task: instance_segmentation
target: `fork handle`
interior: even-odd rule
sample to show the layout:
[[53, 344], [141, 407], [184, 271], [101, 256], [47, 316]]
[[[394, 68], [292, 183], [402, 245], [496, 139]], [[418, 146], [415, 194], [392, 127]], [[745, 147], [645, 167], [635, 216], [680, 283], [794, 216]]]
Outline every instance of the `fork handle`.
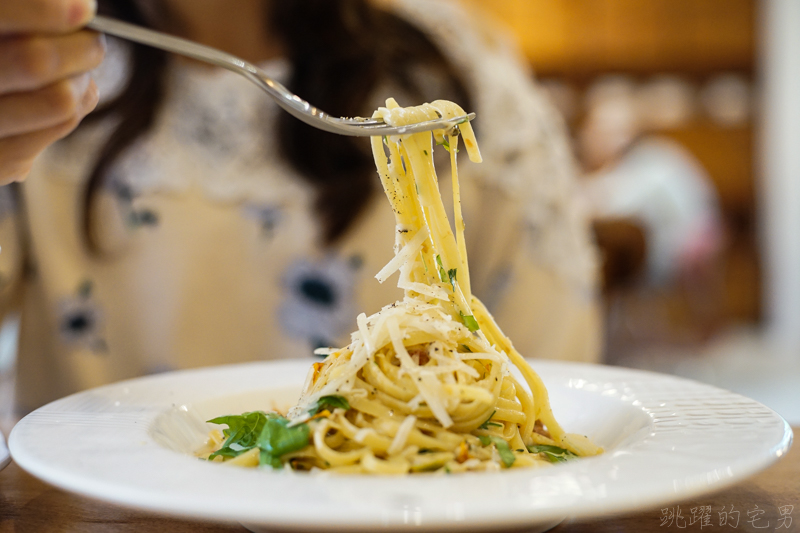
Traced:
[[103, 16], [96, 16], [85, 26], [93, 30], [188, 57], [227, 69], [243, 76], [258, 86], [276, 101], [278, 105], [293, 116], [310, 125], [322, 130], [338, 134], [354, 136], [389, 135], [411, 133], [436, 129], [445, 127], [450, 128], [465, 120], [472, 120], [475, 116], [474, 112], [462, 117], [430, 121], [399, 127], [388, 127], [379, 120], [355, 119], [348, 119], [332, 116], [307, 102], [287, 89], [284, 85], [274, 80], [256, 66], [232, 55], [198, 43]]
[[166, 51], [175, 53], [232, 70], [237, 70], [243, 66], [245, 62], [219, 50], [185, 39], [169, 35], [139, 26], [103, 16], [96, 16], [85, 26], [96, 31], [111, 35]]
[[294, 116], [318, 128], [337, 133], [343, 133], [338, 125], [328, 124], [325, 120], [330, 116], [297, 96], [280, 83], [267, 76], [261, 69], [250, 63], [225, 52], [185, 39], [173, 36], [103, 16], [96, 16], [85, 26], [93, 30], [188, 57], [224, 68], [243, 75], [273, 97], [282, 108]]

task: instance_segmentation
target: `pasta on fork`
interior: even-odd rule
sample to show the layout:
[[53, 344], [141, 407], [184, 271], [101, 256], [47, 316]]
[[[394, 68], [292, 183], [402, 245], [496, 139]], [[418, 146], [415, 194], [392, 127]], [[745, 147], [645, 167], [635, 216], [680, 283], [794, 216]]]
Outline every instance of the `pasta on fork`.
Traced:
[[[304, 470], [328, 469], [340, 472], [399, 474], [434, 471], [455, 472], [538, 466], [603, 452], [585, 436], [566, 433], [553, 416], [545, 384], [500, 329], [484, 305], [471, 291], [456, 159], [460, 138], [471, 161], [482, 161], [471, 125], [466, 121], [449, 130], [370, 139], [377, 169], [396, 219], [395, 256], [375, 277], [382, 283], [398, 271], [398, 286], [405, 291], [403, 300], [389, 304], [370, 317], [360, 313], [348, 347], [317, 351], [327, 358], [311, 367], [298, 404], [284, 417], [275, 413], [254, 412], [209, 421], [229, 426], [223, 433], [216, 430], [202, 456], [241, 465], [266, 465]], [[465, 115], [464, 110], [452, 102], [440, 101], [404, 109], [391, 99], [373, 115], [394, 126]], [[442, 146], [450, 155], [454, 224], [448, 219], [433, 161], [434, 146]], [[524, 384], [511, 373], [512, 365], [517, 368]]]

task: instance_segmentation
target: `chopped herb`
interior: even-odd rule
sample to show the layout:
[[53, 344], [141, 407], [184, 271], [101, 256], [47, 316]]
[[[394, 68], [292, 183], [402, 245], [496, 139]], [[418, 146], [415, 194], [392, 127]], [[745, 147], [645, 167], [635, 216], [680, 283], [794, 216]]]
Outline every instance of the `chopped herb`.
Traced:
[[387, 136], [382, 136], [383, 142], [384, 144], [388, 146], [388, 140]]
[[472, 353], [472, 350], [469, 348], [470, 347], [464, 344], [462, 344], [460, 345], [463, 350], [468, 353]]
[[472, 332], [479, 330], [480, 328], [476, 320], [473, 315], [465, 315], [461, 312], [459, 312], [461, 317], [462, 321], [467, 328]]
[[578, 456], [570, 451], [560, 447], [549, 445], [535, 445], [531, 446], [528, 446], [528, 451], [532, 453], [538, 453], [543, 454], [546, 459], [552, 463], [561, 462], [576, 458]]
[[505, 440], [499, 437], [493, 436], [480, 436], [478, 437], [483, 447], [493, 443], [497, 449], [501, 459], [507, 468], [511, 466], [515, 461], [516, 457]]
[[459, 125], [467, 122], [470, 120], [467, 118], [463, 118], [463, 119], [457, 122], [456, 125]]
[[437, 254], [436, 257], [436, 262], [438, 266], [438, 272], [439, 278], [441, 282], [447, 282], [449, 278], [448, 277], [447, 272], [444, 268], [442, 263], [441, 256]]
[[490, 426], [499, 427], [503, 427], [503, 424], [498, 423], [494, 422], [490, 422], [495, 413], [496, 415], [496, 409], [489, 417], [486, 421], [479, 426], [479, 429], [488, 430]]
[[427, 151], [428, 150], [423, 150], [424, 155], [428, 156], [429, 155]]
[[[444, 135], [441, 142], [438, 142], [435, 144], [444, 146], [444, 147], [447, 151], [451, 151], [451, 148], [449, 140], [449, 136], [445, 135]], [[458, 153], [458, 149], [455, 149], [455, 153]]]
[[341, 408], [348, 411], [350, 408], [349, 402], [342, 396], [336, 395], [322, 396], [309, 410], [309, 415], [313, 416], [324, 410], [332, 411], [336, 408]]
[[455, 284], [457, 280], [457, 269], [455, 268], [453, 269], [449, 269], [447, 272], [450, 283], [453, 289], [454, 292], [455, 290]]
[[438, 267], [438, 274], [441, 282], [449, 282], [455, 292], [455, 284], [457, 280], [457, 268], [449, 269], [446, 270], [443, 265], [441, 258], [441, 256], [437, 254], [436, 256], [436, 260]]
[[218, 417], [208, 421], [215, 424], [225, 424], [229, 427], [222, 431], [226, 439], [221, 448], [209, 456], [209, 461], [218, 456], [232, 458], [254, 448], [260, 448], [260, 464], [278, 468], [282, 467], [280, 457], [287, 453], [301, 449], [309, 443], [309, 428], [307, 424], [300, 424], [291, 428], [287, 427], [289, 420], [275, 413], [267, 413], [260, 411], [255, 411], [237, 415]]

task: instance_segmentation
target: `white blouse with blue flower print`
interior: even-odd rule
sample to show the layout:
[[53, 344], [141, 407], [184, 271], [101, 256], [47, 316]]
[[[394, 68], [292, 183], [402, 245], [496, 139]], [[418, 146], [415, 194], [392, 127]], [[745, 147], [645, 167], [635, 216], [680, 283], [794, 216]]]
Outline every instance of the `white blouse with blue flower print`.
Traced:
[[[81, 236], [82, 197], [87, 171], [112, 124], [87, 128], [47, 150], [15, 199], [10, 188], [0, 189], [0, 288], [2, 311], [18, 308], [21, 320], [17, 375], [17, 408], [22, 412], [74, 391], [138, 375], [188, 367], [311, 355], [315, 347], [346, 344], [359, 312], [372, 313], [401, 296], [393, 278], [381, 285], [372, 277], [392, 257], [394, 219], [385, 199], [378, 194], [335, 250], [321, 250], [310, 189], [281, 158], [269, 128], [279, 110], [258, 89], [236, 75], [176, 60], [172, 65], [165, 104], [154, 128], [119, 160], [99, 197], [100, 220], [96, 225], [104, 254], [98, 257], [86, 253]], [[470, 30], [471, 18], [446, 0], [393, 0], [396, 11], [424, 28], [464, 73], [474, 95], [484, 164], [461, 163], [463, 204], [474, 292], [486, 302], [508, 335], [525, 356], [591, 361], [598, 357], [600, 328], [595, 293], [595, 262], [587, 226], [573, 200], [574, 175], [564, 128], [505, 39]], [[101, 87], [112, 93], [125, 66], [124, 50], [116, 49], [97, 73]], [[280, 60], [264, 65], [276, 77], [285, 79], [290, 65]], [[374, 107], [395, 93], [375, 96]]]

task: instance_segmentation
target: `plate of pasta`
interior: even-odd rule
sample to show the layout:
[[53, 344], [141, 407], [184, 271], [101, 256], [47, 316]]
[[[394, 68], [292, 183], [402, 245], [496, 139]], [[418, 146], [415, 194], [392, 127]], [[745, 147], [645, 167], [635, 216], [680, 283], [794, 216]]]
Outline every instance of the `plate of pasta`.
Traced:
[[[70, 396], [31, 413], [14, 428], [9, 443], [19, 466], [51, 484], [98, 499], [177, 516], [241, 522], [253, 530], [314, 528], [320, 530], [462, 530], [525, 526], [530, 531], [547, 529], [567, 517], [589, 518], [661, 505], [723, 488], [767, 466], [787, 451], [793, 435], [783, 418], [755, 401], [703, 384], [645, 372], [600, 366], [525, 360], [471, 288], [456, 164], [459, 140], [474, 163], [482, 159], [469, 122], [448, 130], [371, 139], [378, 174], [396, 219], [395, 256], [375, 277], [381, 283], [395, 275], [405, 297], [369, 315], [358, 314], [349, 345], [317, 350], [317, 358], [245, 364], [177, 372], [126, 381]], [[440, 101], [404, 109], [391, 99], [373, 115], [394, 126], [466, 115], [456, 104]], [[449, 152], [454, 220], [448, 220], [432, 159], [435, 145]]]
[[605, 450], [601, 455], [529, 467], [520, 465], [482, 472], [367, 475], [259, 467], [241, 468], [198, 458], [195, 453], [206, 444], [210, 432], [222, 426], [205, 422], [218, 417], [259, 410], [284, 412], [296, 402], [312, 360], [289, 360], [184, 371], [132, 380], [67, 397], [32, 413], [16, 426], [9, 441], [15, 461], [33, 475], [66, 490], [121, 505], [174, 516], [242, 522], [252, 529], [383, 530], [483, 530], [505, 527], [545, 528], [567, 517], [585, 519], [658, 507], [724, 488], [768, 466], [788, 449], [792, 432], [777, 414], [756, 402], [721, 389], [673, 377], [622, 368], [543, 361], [530, 361], [549, 390], [555, 416], [569, 430], [588, 435]]

